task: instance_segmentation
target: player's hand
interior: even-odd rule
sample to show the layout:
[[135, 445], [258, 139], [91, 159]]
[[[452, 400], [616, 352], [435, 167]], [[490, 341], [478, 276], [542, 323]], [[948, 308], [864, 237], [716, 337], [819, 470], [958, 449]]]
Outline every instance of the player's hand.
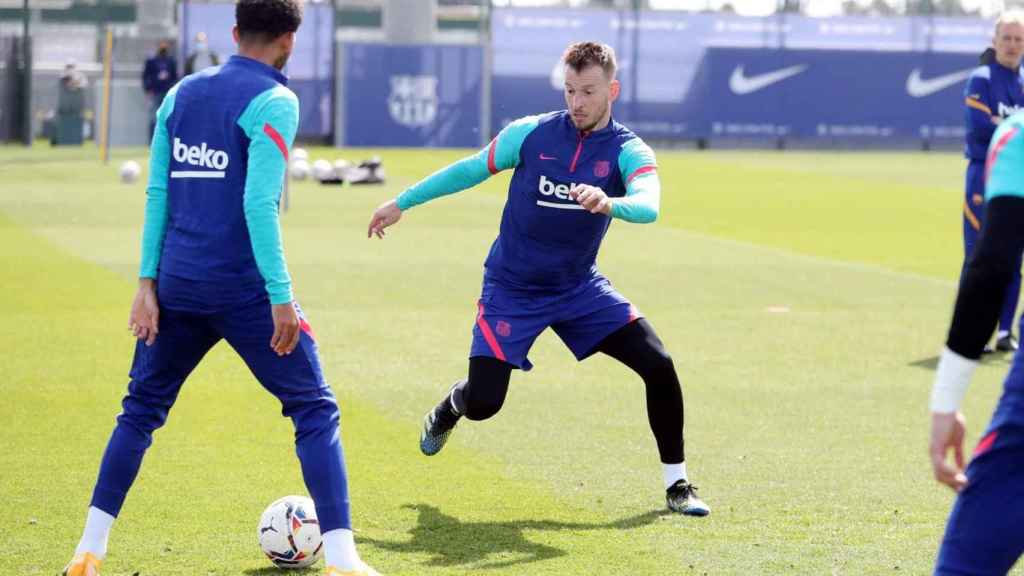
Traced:
[[998, 126], [1002, 122], [1003, 118], [999, 116], [995, 115], [991, 115], [991, 119], [994, 124]]
[[579, 184], [569, 189], [569, 197], [579, 203], [586, 210], [594, 214], [602, 213], [600, 214], [610, 215], [612, 207], [612, 199], [608, 197], [602, 189], [594, 186], [583, 184]]
[[390, 200], [377, 208], [373, 214], [368, 227], [368, 239], [375, 235], [379, 238], [383, 238], [386, 235], [384, 229], [396, 223], [401, 219], [402, 211], [397, 205], [396, 200]]
[[131, 307], [129, 323], [129, 328], [137, 339], [145, 341], [146, 346], [150, 346], [154, 343], [159, 331], [159, 308], [154, 278], [140, 278], [139, 287]]
[[290, 354], [298, 344], [301, 335], [299, 318], [293, 303], [289, 302], [285, 304], [276, 304], [271, 306], [274, 325], [274, 331], [269, 346], [280, 356]]
[[[967, 479], [964, 470], [965, 466], [964, 451], [965, 421], [963, 414], [958, 411], [953, 413], [932, 413], [931, 430], [929, 452], [935, 478], [940, 482], [959, 492], [967, 485]], [[953, 452], [953, 463], [947, 462], [947, 453], [951, 448]]]

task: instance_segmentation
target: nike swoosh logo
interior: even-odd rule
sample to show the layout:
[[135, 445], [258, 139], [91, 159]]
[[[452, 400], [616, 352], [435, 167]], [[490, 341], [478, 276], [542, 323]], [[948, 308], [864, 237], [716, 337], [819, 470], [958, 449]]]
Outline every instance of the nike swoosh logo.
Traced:
[[906, 81], [906, 88], [907, 92], [911, 97], [920, 98], [936, 93], [949, 87], [961, 83], [969, 77], [975, 68], [968, 69], [947, 74], [928, 79], [921, 79], [921, 69], [915, 68], [911, 72]]
[[539, 158], [541, 160], [557, 160], [557, 157], [551, 156], [547, 156], [543, 153], [540, 153]]
[[746, 76], [744, 72], [744, 66], [741, 64], [734, 69], [729, 80], [729, 86], [731, 91], [738, 95], [743, 95], [752, 93], [763, 89], [771, 85], [782, 81], [801, 73], [807, 69], [808, 65], [797, 65], [766, 73], [750, 76]]

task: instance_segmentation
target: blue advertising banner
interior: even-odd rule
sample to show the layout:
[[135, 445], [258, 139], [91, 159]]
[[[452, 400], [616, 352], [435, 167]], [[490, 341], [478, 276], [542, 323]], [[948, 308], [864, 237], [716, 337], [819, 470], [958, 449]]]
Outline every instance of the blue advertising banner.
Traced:
[[954, 53], [827, 50], [772, 50], [741, 48], [708, 48], [682, 110], [690, 121], [691, 133], [700, 137], [820, 139], [899, 141], [962, 139], [964, 134], [963, 86], [977, 62], [975, 55]]
[[344, 107], [344, 144], [352, 146], [478, 147], [481, 143], [481, 92], [483, 55], [481, 47], [462, 45], [398, 45], [346, 43], [344, 47], [345, 98]]
[[[643, 137], [659, 139], [713, 138], [717, 136], [853, 139], [877, 138], [897, 144], [900, 139], [951, 140], [963, 138], [961, 88], [982, 49], [990, 43], [993, 23], [982, 19], [929, 17], [891, 18], [848, 17], [821, 19], [783, 13], [762, 18], [682, 12], [587, 10], [496, 9], [492, 21], [494, 44], [492, 127], [495, 132], [514, 118], [564, 107], [560, 56], [569, 43], [587, 39], [607, 43], [616, 49], [622, 93], [615, 107], [615, 116]], [[738, 94], [729, 88], [734, 73], [741, 92], [757, 86], [759, 80], [781, 78], [778, 83]]]

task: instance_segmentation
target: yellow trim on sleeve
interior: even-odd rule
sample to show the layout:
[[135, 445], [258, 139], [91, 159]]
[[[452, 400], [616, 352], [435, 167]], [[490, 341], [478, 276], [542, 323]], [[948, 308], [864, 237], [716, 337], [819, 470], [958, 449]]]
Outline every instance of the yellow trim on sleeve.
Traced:
[[993, 114], [990, 108], [981, 102], [970, 97], [968, 97], [964, 100], [967, 106], [984, 112], [990, 116]]
[[963, 211], [965, 217], [971, 225], [974, 230], [980, 230], [981, 226], [980, 222], [977, 218], [973, 213], [968, 205], [966, 199], [963, 204]]

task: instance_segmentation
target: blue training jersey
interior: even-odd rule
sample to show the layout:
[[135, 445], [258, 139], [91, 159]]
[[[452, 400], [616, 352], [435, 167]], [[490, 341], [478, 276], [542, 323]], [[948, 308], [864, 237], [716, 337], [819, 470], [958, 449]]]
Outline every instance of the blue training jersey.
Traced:
[[[505, 169], [514, 169], [497, 239], [493, 243], [485, 263], [485, 278], [510, 288], [560, 291], [573, 287], [596, 273], [596, 255], [613, 217], [635, 222], [651, 222], [657, 217], [660, 193], [654, 153], [643, 141], [624, 126], [612, 120], [605, 128], [585, 134], [577, 130], [567, 110], [519, 119], [506, 126], [492, 142], [477, 154], [454, 164], [418, 183], [398, 197], [398, 207], [404, 210], [436, 197], [469, 187]], [[590, 213], [569, 197], [569, 191], [576, 183], [600, 187], [613, 201], [612, 216]]]
[[269, 298], [274, 305], [292, 301], [291, 283], [284, 258], [278, 221], [278, 203], [285, 175], [288, 154], [298, 126], [298, 99], [286, 86], [287, 80], [278, 70], [250, 58], [234, 55], [226, 64], [189, 76], [171, 89], [159, 111], [152, 145], [140, 277], [158, 278], [158, 291], [162, 305], [181, 310], [213, 312]]
[[1020, 69], [1012, 70], [995, 62], [975, 68], [965, 87], [965, 118], [967, 131], [966, 135], [965, 156], [974, 161], [984, 161], [989, 144], [996, 127], [992, 120], [993, 116], [1005, 119], [1024, 107], [1024, 83]]

